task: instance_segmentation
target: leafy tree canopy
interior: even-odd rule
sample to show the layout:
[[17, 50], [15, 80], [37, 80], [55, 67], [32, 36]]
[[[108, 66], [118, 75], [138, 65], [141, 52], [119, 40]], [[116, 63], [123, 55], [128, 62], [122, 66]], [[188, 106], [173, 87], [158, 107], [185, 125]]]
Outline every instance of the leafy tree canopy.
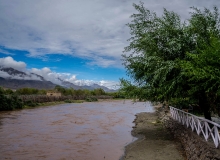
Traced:
[[133, 4], [138, 13], [131, 15], [131, 22], [126, 25], [130, 28], [131, 37], [128, 41], [130, 42], [129, 46], [125, 47], [125, 54], [123, 54], [123, 63], [127, 71], [127, 73], [133, 81], [132, 83], [121, 78], [121, 89], [132, 96], [153, 101], [169, 102], [173, 105], [180, 104], [188, 106], [190, 104], [198, 104], [204, 112], [204, 116], [208, 119], [212, 119], [210, 113], [212, 108], [216, 109], [220, 101], [219, 99], [220, 93], [220, 84], [219, 79], [220, 73], [219, 69], [220, 63], [219, 59], [220, 57], [220, 22], [218, 8], [213, 6], [213, 11], [206, 8], [202, 10], [192, 7], [192, 11], [190, 14], [191, 18], [183, 22], [178, 14], [164, 9], [163, 15], [159, 17], [156, 13], [151, 11], [144, 7], [142, 2], [139, 4]]

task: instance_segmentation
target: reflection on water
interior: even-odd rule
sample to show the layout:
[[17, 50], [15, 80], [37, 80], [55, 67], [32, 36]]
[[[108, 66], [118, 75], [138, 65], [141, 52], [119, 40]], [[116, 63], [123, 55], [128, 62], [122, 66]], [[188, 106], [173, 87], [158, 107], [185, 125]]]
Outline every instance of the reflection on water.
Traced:
[[132, 123], [135, 114], [141, 112], [152, 112], [153, 109], [150, 103], [140, 102], [134, 104], [130, 101], [114, 101], [108, 102], [97, 102], [77, 104], [66, 104], [55, 106], [37, 108], [18, 111], [5, 112], [0, 114], [0, 119], [1, 123], [0, 128], [0, 159], [19, 159], [23, 160], [38, 159], [63, 159], [86, 160], [118, 160], [123, 154], [124, 146], [128, 143], [132, 142], [133, 138], [130, 133], [133, 124]]

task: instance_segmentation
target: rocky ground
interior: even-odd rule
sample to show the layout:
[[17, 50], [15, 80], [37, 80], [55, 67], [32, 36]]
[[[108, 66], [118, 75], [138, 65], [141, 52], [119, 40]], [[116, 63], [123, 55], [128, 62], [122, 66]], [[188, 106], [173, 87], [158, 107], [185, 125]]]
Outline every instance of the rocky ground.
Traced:
[[[175, 141], [173, 137], [163, 126], [161, 119], [161, 113], [159, 117], [159, 115], [157, 111], [154, 113], [140, 113], [136, 115], [136, 119], [134, 120], [135, 126], [134, 126], [131, 134], [139, 139], [125, 147], [125, 154], [122, 158], [122, 160], [184, 160], [186, 159], [181, 145], [179, 142]], [[165, 113], [164, 110], [163, 113]]]

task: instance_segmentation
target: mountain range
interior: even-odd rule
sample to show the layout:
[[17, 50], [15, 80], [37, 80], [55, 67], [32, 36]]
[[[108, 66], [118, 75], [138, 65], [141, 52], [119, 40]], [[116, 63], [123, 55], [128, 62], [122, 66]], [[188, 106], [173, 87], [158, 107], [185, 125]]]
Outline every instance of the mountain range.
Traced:
[[3, 87], [12, 89], [27, 88], [46, 89], [52, 89], [57, 85], [64, 86], [62, 87], [68, 88], [72, 88], [76, 90], [81, 89], [86, 89], [91, 90], [99, 88], [103, 89], [106, 92], [111, 92], [116, 91], [100, 85], [99, 84], [95, 84], [95, 83], [88, 86], [89, 85], [82, 85], [80, 86], [64, 80], [59, 77], [56, 80], [57, 83], [56, 84], [50, 81], [46, 80], [43, 76], [33, 73], [20, 71], [10, 67], [8, 68], [4, 67], [0, 67], [0, 86]]

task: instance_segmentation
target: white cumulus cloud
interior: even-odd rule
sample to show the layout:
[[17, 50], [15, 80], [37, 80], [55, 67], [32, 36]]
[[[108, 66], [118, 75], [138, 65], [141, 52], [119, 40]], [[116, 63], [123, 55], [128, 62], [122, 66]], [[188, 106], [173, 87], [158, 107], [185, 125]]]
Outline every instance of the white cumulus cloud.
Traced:
[[26, 63], [25, 63], [21, 61], [15, 61], [12, 57], [8, 56], [9, 57], [1, 58], [0, 59], [0, 67], [10, 67], [14, 68], [18, 70], [24, 70], [26, 67]]

